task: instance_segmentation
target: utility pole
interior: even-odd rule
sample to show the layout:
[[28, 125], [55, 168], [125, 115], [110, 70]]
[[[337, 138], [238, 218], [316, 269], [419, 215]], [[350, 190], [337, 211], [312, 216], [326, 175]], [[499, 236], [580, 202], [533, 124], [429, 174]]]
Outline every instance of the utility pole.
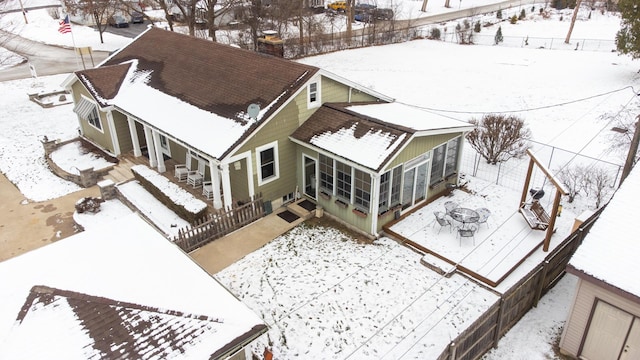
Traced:
[[572, 32], [578, 13], [582, 0], [577, 0], [574, 10], [569, 30], [565, 40], [565, 44], [569, 44]]
[[28, 22], [25, 9], [24, 8], [22, 0], [19, 1], [21, 9], [25, 22], [25, 24], [28, 24]]
[[[630, 147], [625, 163], [621, 176], [620, 183], [621, 184], [629, 174], [634, 164], [639, 145], [640, 139], [639, 123], [638, 120], [635, 124], [635, 128], [634, 135], [632, 139]], [[638, 118], [640, 121], [640, 114]]]

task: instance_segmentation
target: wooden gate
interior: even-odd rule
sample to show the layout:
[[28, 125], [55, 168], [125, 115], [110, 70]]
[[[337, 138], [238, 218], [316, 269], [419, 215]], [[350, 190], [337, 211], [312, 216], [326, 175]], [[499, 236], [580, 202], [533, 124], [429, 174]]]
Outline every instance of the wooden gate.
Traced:
[[214, 212], [201, 220], [196, 222], [192, 225], [179, 230], [178, 235], [171, 240], [184, 251], [189, 252], [194, 250], [216, 239], [220, 238], [257, 220], [264, 216], [265, 212], [261, 195], [255, 195], [252, 200], [228, 210], [222, 210]]

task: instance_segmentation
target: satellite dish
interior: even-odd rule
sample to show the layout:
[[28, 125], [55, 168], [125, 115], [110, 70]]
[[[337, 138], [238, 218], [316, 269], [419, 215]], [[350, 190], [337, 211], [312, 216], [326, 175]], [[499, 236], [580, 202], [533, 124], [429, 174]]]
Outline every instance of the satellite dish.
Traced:
[[247, 109], [247, 113], [250, 118], [256, 120], [258, 115], [260, 111], [260, 106], [257, 104], [253, 103], [249, 105]]

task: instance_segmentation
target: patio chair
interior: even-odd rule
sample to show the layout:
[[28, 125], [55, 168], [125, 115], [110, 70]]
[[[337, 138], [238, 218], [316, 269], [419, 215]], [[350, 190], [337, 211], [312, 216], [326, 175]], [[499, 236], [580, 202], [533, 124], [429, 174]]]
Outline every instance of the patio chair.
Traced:
[[453, 201], [446, 201], [444, 205], [446, 212], [447, 215], [450, 215], [451, 211], [459, 207], [459, 204]]
[[438, 233], [439, 234], [442, 228], [449, 225], [449, 229], [451, 233], [451, 221], [445, 217], [447, 216], [442, 212], [436, 211], [434, 213], [436, 221], [440, 226]]
[[202, 194], [206, 197], [207, 200], [212, 200], [213, 198], [213, 188], [212, 181], [204, 181], [203, 184], [203, 190]]
[[201, 186], [202, 186], [204, 180], [205, 172], [205, 167], [206, 165], [204, 161], [198, 161], [198, 170], [190, 171], [188, 172], [187, 179], [187, 184], [193, 186], [193, 188], [197, 188]]
[[190, 171], [192, 171], [191, 166], [191, 157], [189, 153], [187, 152], [186, 158], [185, 160], [185, 164], [179, 164], [175, 165], [174, 174], [175, 177], [177, 178], [178, 182], [182, 182], [187, 181], [187, 178]]
[[487, 227], [488, 229], [488, 224], [487, 221], [490, 215], [491, 215], [491, 211], [489, 209], [485, 208], [479, 208], [474, 210], [479, 214], [479, 218], [477, 222], [479, 224], [480, 224], [484, 223]]
[[477, 225], [473, 224], [470, 225], [466, 227], [458, 227], [457, 230], [457, 236], [459, 237], [460, 241], [460, 247], [462, 243], [462, 238], [472, 238], [473, 240], [473, 244], [475, 247], [475, 232], [477, 231], [478, 227]]

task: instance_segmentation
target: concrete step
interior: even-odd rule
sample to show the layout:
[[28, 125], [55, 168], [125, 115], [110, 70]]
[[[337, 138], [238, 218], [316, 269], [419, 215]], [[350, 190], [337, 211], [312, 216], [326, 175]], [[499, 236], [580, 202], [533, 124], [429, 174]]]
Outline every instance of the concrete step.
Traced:
[[287, 210], [288, 210], [295, 214], [304, 219], [308, 219], [312, 217], [314, 215], [309, 211], [308, 211], [304, 208], [303, 208], [296, 203], [291, 203], [286, 206]]

